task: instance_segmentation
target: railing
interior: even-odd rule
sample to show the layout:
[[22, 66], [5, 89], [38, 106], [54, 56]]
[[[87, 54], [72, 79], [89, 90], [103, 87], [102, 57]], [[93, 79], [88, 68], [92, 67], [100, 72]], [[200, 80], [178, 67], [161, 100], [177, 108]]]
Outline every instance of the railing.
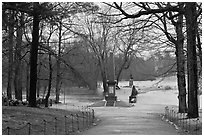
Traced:
[[177, 130], [185, 131], [183, 132], [186, 134], [193, 134], [191, 135], [197, 134], [195, 135], [199, 134], [202, 134], [202, 118], [198, 117], [200, 118], [189, 118], [187, 117], [187, 113], [178, 113], [178, 112], [174, 107], [170, 108], [168, 106], [166, 107], [165, 108], [165, 113], [163, 118], [168, 122], [173, 125], [174, 125]]
[[43, 118], [41, 122], [38, 122], [38, 124], [34, 124], [29, 122], [20, 127], [16, 128], [12, 127], [7, 127], [2, 130], [2, 134], [5, 135], [63, 135], [74, 134], [77, 132], [83, 131], [84, 130], [91, 126], [94, 122], [95, 117], [94, 114], [95, 113], [94, 110], [87, 107], [81, 107], [80, 111], [78, 106], [78, 111], [75, 112], [64, 116], [65, 117], [52, 117], [52, 119], [48, 120], [44, 119]]

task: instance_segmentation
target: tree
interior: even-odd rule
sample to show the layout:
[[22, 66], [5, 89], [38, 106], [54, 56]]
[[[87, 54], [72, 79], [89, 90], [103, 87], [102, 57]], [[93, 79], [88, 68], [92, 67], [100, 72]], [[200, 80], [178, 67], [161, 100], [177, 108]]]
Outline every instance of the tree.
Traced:
[[[64, 35], [64, 41], [69, 38], [65, 38], [65, 34], [69, 31], [69, 28], [73, 25], [69, 25], [72, 24], [72, 21], [70, 20], [71, 16], [82, 12], [89, 12], [95, 9], [95, 5], [92, 4], [94, 3], [83, 3], [77, 2], [75, 3], [59, 3], [60, 6], [55, 9], [60, 13], [56, 16], [55, 21], [56, 24], [57, 22], [58, 30], [58, 38], [59, 36], [58, 43], [58, 49], [56, 65], [56, 87], [56, 103], [60, 102], [59, 101], [60, 88], [61, 74], [60, 68], [62, 62], [61, 61], [63, 55], [62, 50], [62, 38]], [[80, 73], [77, 72], [77, 74], [81, 79]], [[70, 66], [71, 66], [71, 64], [67, 65]], [[74, 69], [72, 66], [72, 70]], [[75, 71], [76, 73], [76, 68]]]
[[[120, 11], [123, 16], [118, 22], [129, 18], [138, 18], [142, 16], [147, 15], [162, 13], [169, 12], [176, 12], [173, 16], [169, 17], [172, 19], [177, 16], [179, 21], [175, 22], [171, 20], [174, 24], [177, 23], [176, 25], [177, 39], [178, 37], [176, 44], [177, 48], [177, 62], [179, 67], [178, 68], [178, 77], [178, 81], [181, 85], [184, 88], [180, 89], [181, 91], [181, 95], [179, 92], [179, 98], [183, 105], [182, 108], [182, 112], [185, 112], [185, 88], [184, 90], [185, 84], [185, 79], [183, 63], [184, 65], [183, 52], [182, 44], [183, 46], [182, 22], [182, 14], [184, 14], [186, 18], [187, 38], [187, 56], [188, 84], [188, 113], [189, 117], [197, 117], [198, 115], [197, 98], [197, 67], [196, 40], [196, 27], [197, 21], [196, 19], [198, 15], [196, 13], [196, 3], [185, 3], [185, 10], [183, 10], [183, 5], [181, 2], [178, 6], [174, 4], [173, 6], [168, 3], [168, 4], [163, 3], [159, 4], [160, 3], [155, 3], [156, 6], [152, 7], [148, 6], [148, 3], [137, 3], [133, 2], [133, 4], [137, 7], [143, 8], [145, 10], [140, 10], [136, 13], [131, 14], [127, 12], [123, 9], [123, 3], [117, 4], [115, 1], [112, 5], [107, 3], [106, 4]], [[163, 33], [170, 39], [172, 39], [167, 31]], [[194, 110], [196, 113], [192, 114]], [[180, 52], [181, 56], [178, 55]], [[163, 7], [160, 5], [164, 5]], [[161, 18], [163, 17], [158, 17]]]
[[49, 105], [49, 99], [52, 87], [53, 72], [52, 59], [52, 55], [54, 54], [51, 48], [50, 41], [50, 40], [52, 36], [56, 30], [55, 28], [54, 30], [54, 27], [51, 22], [48, 21], [45, 25], [45, 26], [49, 26], [46, 28], [50, 31], [45, 31], [48, 32], [48, 36], [46, 39], [46, 34], [43, 35], [42, 41], [45, 41], [43, 45], [45, 45], [46, 48], [43, 48], [43, 46], [41, 46], [41, 49], [44, 50], [44, 53], [48, 53], [48, 64], [49, 68], [48, 66], [49, 71], [48, 78], [48, 89], [47, 93], [45, 97], [45, 107], [48, 107]]
[[[155, 14], [158, 19], [162, 22], [163, 28], [158, 24], [157, 23], [157, 27], [162, 30], [165, 35], [166, 35], [167, 39], [175, 45], [176, 53], [175, 51], [176, 56], [177, 68], [177, 80], [179, 93], [178, 97], [179, 101], [179, 113], [183, 113], [187, 112], [186, 99], [186, 89], [185, 70], [185, 62], [184, 47], [184, 43], [183, 24], [183, 14], [180, 13], [177, 18], [177, 20], [172, 16], [174, 16], [172, 11], [168, 11], [168, 12], [163, 13], [162, 17], [157, 14]], [[168, 18], [174, 26], [175, 28], [175, 32], [171, 33], [173, 32], [169, 31], [168, 26], [170, 25], [167, 21]], [[184, 3], [178, 3], [178, 6], [181, 12], [183, 9]], [[158, 7], [161, 7], [161, 4], [157, 3]], [[172, 35], [176, 34], [176, 36], [175, 37]], [[170, 3], [166, 3], [169, 5], [170, 5]], [[166, 14], [169, 13], [169, 16]], [[147, 8], [146, 6], [145, 8]]]
[[[176, 23], [172, 18], [172, 22], [176, 29], [177, 38], [174, 42], [176, 48], [177, 70], [177, 78], [179, 94], [178, 96], [179, 102], [179, 113], [185, 113], [187, 111], [186, 100], [186, 86], [185, 69], [185, 63], [184, 46], [184, 37], [182, 27], [183, 29], [183, 16], [181, 13], [178, 17], [178, 19]], [[179, 3], [179, 8], [182, 9], [183, 7], [183, 3]]]
[[196, 40], [197, 22], [196, 3], [194, 2], [190, 2], [188, 3], [184, 3], [186, 4], [185, 11], [186, 22], [187, 36], [187, 65], [188, 83], [188, 117], [191, 118], [196, 118], [199, 116], [198, 111], [198, 101], [197, 97], [198, 93], [198, 84], [197, 69], [197, 65]]
[[[60, 21], [55, 19], [62, 16], [66, 19], [69, 20], [76, 14], [85, 12], [90, 13], [95, 10], [97, 10], [97, 6], [96, 6], [92, 3], [75, 2], [69, 3], [46, 3], [48, 2], [40, 3], [21, 3], [15, 2], [17, 3], [3, 3], [3, 11], [7, 11], [14, 13], [25, 14], [27, 19], [32, 20], [20, 25], [27, 27], [26, 28], [24, 35], [27, 41], [27, 45], [31, 45], [31, 50], [26, 51], [26, 54], [30, 52], [30, 61], [26, 62], [28, 66], [26, 70], [27, 74], [27, 78], [26, 82], [29, 83], [28, 79], [30, 79], [30, 90], [28, 91], [28, 84], [26, 84], [26, 90], [29, 94], [27, 93], [29, 100], [29, 106], [35, 107], [36, 105], [36, 95], [37, 71], [37, 67], [40, 70], [41, 67], [37, 65], [38, 59], [38, 47], [40, 47], [44, 44], [40, 43], [39, 45], [40, 38], [43, 38], [42, 33], [40, 33], [39, 35], [39, 30], [41, 29], [41, 32], [43, 32], [43, 28], [42, 28], [39, 28], [39, 24], [44, 20], [51, 22], [53, 22], [49, 24], [55, 25]], [[55, 57], [58, 61], [71, 70], [72, 73], [80, 79], [82, 79], [86, 82], [79, 72], [68, 63], [64, 60], [62, 56], [58, 57], [54, 50], [52, 51], [55, 46], [52, 45], [52, 46], [47, 53], [52, 54], [49, 56]], [[12, 76], [14, 66], [13, 65], [10, 60], [11, 67], [7, 67], [12, 71], [9, 71], [8, 82], [8, 88], [9, 94], [12, 86], [11, 83], [13, 79]], [[71, 22], [61, 22], [61, 26], [65, 25], [70, 26]], [[62, 32], [61, 39], [64, 34], [66, 34], [68, 38], [70, 36], [67, 32], [67, 30], [63, 29], [66, 31]], [[17, 80], [18, 76], [16, 76], [20, 73], [17, 73], [16, 74], [15, 84], [17, 88], [17, 82], [21, 82]], [[7, 15], [12, 15], [13, 17], [16, 15], [7, 13], [5, 14], [4, 15], [4, 20]], [[20, 67], [16, 63], [16, 69], [15, 67], [16, 72]], [[10, 48], [10, 51], [13, 50], [14, 45], [13, 46], [14, 42]], [[13, 35], [10, 35], [12, 42], [13, 40], [14, 34], [12, 34]], [[27, 56], [22, 55], [21, 59], [27, 60], [23, 57]], [[20, 42], [20, 28], [19, 30], [19, 44]], [[20, 48], [22, 48], [22, 45], [18, 44], [19, 47]], [[17, 50], [18, 47], [15, 47], [16, 48], [15, 52], [20, 50]], [[18, 56], [19, 57], [21, 57], [16, 54], [16, 61]], [[16, 96], [20, 95], [20, 94], [16, 92]], [[52, 39], [52, 43], [56, 41]], [[62, 38], [59, 43], [57, 44], [61, 44], [61, 43]], [[12, 51], [10, 55], [12, 54], [13, 57], [13, 51]], [[31, 34], [32, 32], [32, 37], [28, 34]], [[62, 54], [63, 48], [61, 51], [59, 50]], [[30, 42], [30, 39], [32, 39], [32, 42]], [[14, 58], [10, 56], [10, 59]], [[39, 84], [42, 81], [38, 81]], [[61, 71], [59, 74], [62, 75]], [[6, 25], [4, 24], [4, 29]], [[13, 33], [12, 29], [8, 29], [11, 30]], [[40, 94], [38, 93], [37, 97]], [[29, 69], [30, 67], [30, 71], [29, 73]], [[6, 21], [9, 22], [9, 20]], [[30, 22], [33, 21], [33, 23]], [[51, 61], [50, 62], [52, 65]]]
[[111, 19], [101, 16], [89, 15], [91, 16], [84, 16], [84, 18], [81, 18], [79, 22], [83, 24], [78, 25], [82, 27], [80, 28], [76, 28], [74, 29], [78, 31], [73, 31], [73, 33], [77, 34], [86, 44], [90, 50], [94, 53], [96, 58], [97, 58], [98, 64], [99, 67], [102, 80], [104, 92], [105, 94], [107, 91], [107, 82], [108, 72], [107, 68], [108, 60], [108, 52], [112, 50], [113, 50], [111, 46], [111, 32], [112, 28], [110, 25], [109, 20]]
[[[7, 3], [3, 3], [2, 8], [2, 26], [3, 24], [2, 33], [3, 39], [2, 43], [3, 47], [3, 55], [7, 56], [8, 63], [8, 67], [6, 68], [7, 72], [7, 87], [6, 91], [7, 93], [7, 97], [8, 99], [12, 99], [12, 93], [13, 73], [13, 69], [14, 63], [13, 65], [14, 49], [13, 51], [15, 42], [14, 35], [15, 31], [15, 12], [12, 10], [5, 8], [7, 7]], [[9, 46], [4, 46], [5, 44]]]
[[21, 56], [22, 48], [22, 42], [23, 30], [22, 26], [24, 25], [24, 13], [20, 13], [20, 16], [18, 20], [17, 19], [18, 24], [17, 33], [16, 43], [15, 50], [15, 57], [14, 55], [15, 61], [14, 81], [15, 93], [15, 98], [19, 100], [22, 100], [22, 61], [21, 60], [22, 56], [21, 58], [22, 54]]
[[30, 87], [29, 102], [29, 106], [34, 107], [36, 107], [36, 91], [37, 75], [37, 66], [38, 54], [39, 38], [39, 25], [40, 21], [39, 16], [39, 3], [37, 2], [35, 3], [33, 3], [33, 27], [32, 38], [32, 42], [30, 54]]
[[120, 59], [118, 63], [116, 63], [116, 78], [117, 84], [116, 82], [117, 86], [120, 79], [121, 74], [124, 69], [128, 69], [131, 64], [132, 58], [133, 53], [134, 55], [134, 50], [133, 46], [137, 44], [136, 43], [138, 40], [137, 36], [136, 38], [136, 33], [138, 33], [140, 29], [135, 28], [135, 26], [131, 23], [128, 27], [127, 25], [127, 30], [124, 30], [124, 27], [121, 27], [121, 28], [117, 34], [118, 36], [114, 39], [117, 39], [114, 41], [118, 44], [116, 46], [117, 48], [121, 53], [118, 55]]
[[[9, 9], [9, 10], [21, 12], [26, 13], [32, 16], [33, 16], [33, 24], [32, 41], [30, 55], [30, 81], [29, 106], [34, 107], [36, 106], [36, 91], [37, 73], [37, 62], [38, 54], [39, 36], [39, 26], [40, 20], [49, 16], [47, 11], [45, 7], [46, 3], [41, 3], [41, 5], [38, 3], [5, 3], [4, 9]], [[31, 9], [33, 10], [30, 10]]]
[[[81, 87], [87, 87], [90, 89], [95, 91], [97, 88], [97, 83], [99, 71], [98, 68], [98, 63], [94, 53], [90, 50], [88, 45], [86, 45], [86, 42], [82, 40], [78, 40], [80, 41], [75, 41], [71, 43], [69, 43], [69, 47], [66, 47], [66, 49], [65, 53], [69, 53], [68, 54], [64, 54], [63, 59], [71, 65], [77, 71], [78, 71], [81, 76], [82, 77], [87, 81], [85, 82], [84, 83], [83, 79], [80, 79], [75, 76], [70, 76], [69, 74], [69, 79], [72, 78], [72, 80], [77, 86]], [[64, 79], [67, 76], [63, 76]]]
[[14, 39], [14, 11], [11, 11], [10, 9], [9, 24], [9, 29], [8, 27], [9, 31], [9, 63], [8, 78], [7, 91], [7, 95], [8, 99], [12, 99], [12, 86], [11, 86], [13, 78], [13, 55]]
[[48, 103], [50, 95], [52, 84], [52, 70], [53, 72], [52, 66], [52, 62], [51, 53], [49, 53], [49, 76], [48, 87], [48, 91], [45, 98], [45, 107], [48, 107]]
[[59, 39], [58, 44], [58, 48], [57, 63], [56, 61], [57, 66], [56, 71], [57, 71], [56, 82], [56, 103], [60, 102], [59, 101], [59, 97], [60, 91], [59, 87], [60, 81], [60, 61], [61, 51], [61, 47], [62, 39], [61, 41], [62, 37], [62, 19], [63, 18], [59, 19], [59, 27], [58, 25], [59, 29], [59, 35], [58, 33]]
[[30, 73], [29, 69], [30, 71], [30, 66], [29, 62], [26, 62], [26, 99], [29, 103], [29, 91], [30, 87], [29, 89], [30, 78], [29, 75], [30, 77]]

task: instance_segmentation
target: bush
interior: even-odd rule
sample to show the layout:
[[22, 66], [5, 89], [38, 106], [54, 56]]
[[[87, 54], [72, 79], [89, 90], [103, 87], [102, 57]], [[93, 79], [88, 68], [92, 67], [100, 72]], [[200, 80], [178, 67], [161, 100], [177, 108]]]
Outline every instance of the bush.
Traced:
[[[44, 105], [45, 103], [45, 99], [43, 98], [38, 98], [37, 97], [36, 102], [38, 106], [40, 105]], [[52, 106], [52, 99], [49, 99], [48, 102], [49, 105]]]
[[165, 90], [171, 90], [172, 88], [171, 87], [167, 85], [167, 86], [164, 87]]
[[4, 106], [8, 105], [8, 99], [3, 93], [2, 95], [2, 106]]
[[17, 106], [23, 103], [22, 102], [22, 101], [16, 99], [13, 99], [9, 100], [9, 106]]

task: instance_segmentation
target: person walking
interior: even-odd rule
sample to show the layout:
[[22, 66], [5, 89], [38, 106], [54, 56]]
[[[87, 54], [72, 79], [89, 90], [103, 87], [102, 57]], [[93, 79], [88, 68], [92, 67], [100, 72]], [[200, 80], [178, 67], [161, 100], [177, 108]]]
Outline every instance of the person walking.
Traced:
[[133, 84], [132, 88], [132, 92], [130, 96], [129, 97], [129, 103], [136, 103], [138, 92], [135, 86]]
[[131, 97], [132, 96], [134, 96], [132, 97], [137, 96], [138, 92], [135, 86], [133, 84], [132, 89]]

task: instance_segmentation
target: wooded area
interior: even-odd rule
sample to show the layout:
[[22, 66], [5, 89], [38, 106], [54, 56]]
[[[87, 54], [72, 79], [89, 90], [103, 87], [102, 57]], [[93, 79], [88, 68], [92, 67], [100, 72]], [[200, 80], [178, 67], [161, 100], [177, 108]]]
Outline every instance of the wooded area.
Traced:
[[[202, 42], [202, 3], [190, 2], [132, 2], [116, 3], [68, 2], [21, 2], [2, 2], [2, 85], [8, 99], [12, 99], [12, 94], [15, 99], [22, 100], [25, 94], [30, 107], [36, 107], [36, 99], [42, 92], [47, 103], [51, 93], [54, 92], [56, 96], [55, 102], [59, 103], [60, 90], [62, 86], [72, 87], [71, 86], [87, 87], [93, 90], [97, 90], [97, 81], [102, 81], [104, 92], [107, 92], [107, 80], [109, 73], [109, 53], [113, 51], [115, 58], [115, 72], [117, 83], [121, 80], [128, 80], [131, 74], [135, 80], [153, 80], [157, 77], [162, 77], [177, 74], [179, 95], [179, 113], [188, 112], [188, 117], [198, 117], [198, 106], [197, 102], [198, 88], [198, 82], [202, 77], [202, 50], [201, 46]], [[188, 95], [188, 104], [185, 96]]]

